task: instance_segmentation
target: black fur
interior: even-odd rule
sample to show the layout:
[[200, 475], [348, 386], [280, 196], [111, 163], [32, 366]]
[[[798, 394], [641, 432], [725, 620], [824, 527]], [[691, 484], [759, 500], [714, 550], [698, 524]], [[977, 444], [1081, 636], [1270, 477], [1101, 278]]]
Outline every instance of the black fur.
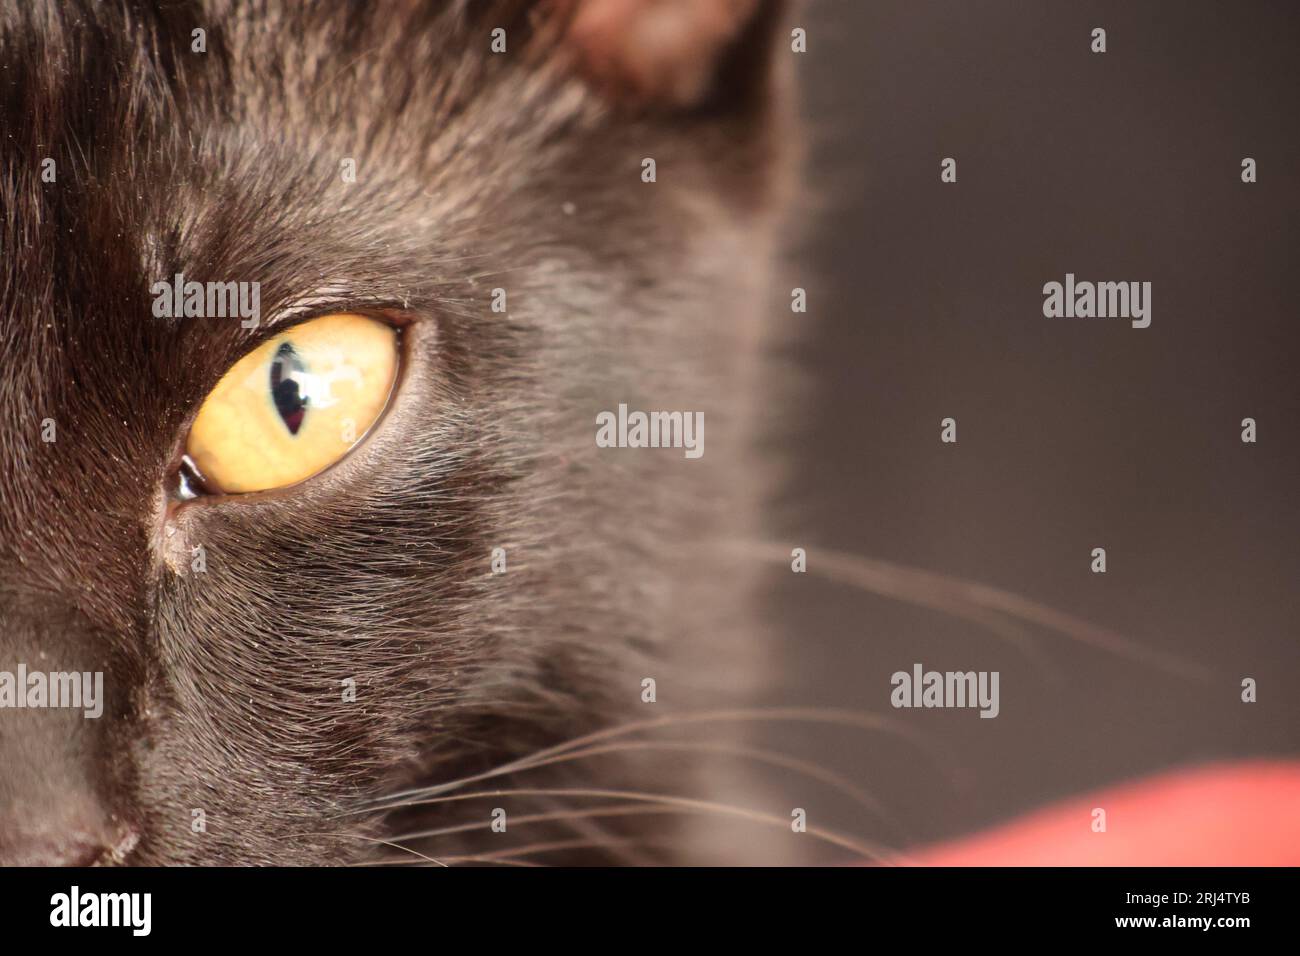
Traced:
[[[781, 85], [763, 51], [775, 38], [774, 4], [749, 11], [706, 93], [688, 105], [626, 100], [594, 80], [565, 38], [563, 3], [234, 3], [4, 0], [0, 23], [0, 668], [104, 669], [109, 708], [98, 722], [56, 712], [0, 712], [0, 858], [29, 862], [346, 863], [387, 851], [373, 837], [466, 819], [481, 828], [420, 845], [432, 857], [490, 851], [489, 811], [534, 812], [545, 801], [471, 800], [392, 819], [359, 810], [384, 793], [459, 777], [605, 725], [722, 703], [752, 669], [757, 652], [745, 643], [748, 582], [723, 545], [748, 529], [760, 483], [748, 450], [761, 315], [781, 306], [768, 275], [789, 174]], [[188, 423], [224, 371], [272, 330], [245, 331], [235, 319], [154, 319], [149, 286], [178, 272], [196, 280], [259, 281], [266, 321], [361, 310], [405, 325], [402, 386], [378, 431], [337, 466], [293, 490], [180, 503], [170, 494]], [[598, 450], [594, 416], [618, 405], [704, 411], [708, 452], [695, 462], [672, 450]], [[518, 776], [511, 786], [630, 786], [711, 795], [687, 764], [642, 753]], [[660, 704], [640, 703], [641, 678], [658, 678]], [[508, 53], [489, 53], [489, 30], [507, 29]], [[491, 548], [507, 548], [508, 573], [490, 574]], [[489, 311], [493, 287], [507, 289], [508, 315]], [[657, 159], [658, 183], [640, 182], [642, 157]], [[342, 159], [356, 159], [357, 182], [340, 179]], [[344, 679], [356, 679], [358, 702], [341, 701]], [[195, 546], [206, 550], [206, 573], [190, 570]], [[206, 53], [191, 51], [193, 29], [206, 30]], [[56, 160], [57, 182], [41, 181], [44, 158]], [[40, 440], [44, 419], [56, 423], [57, 442]], [[192, 810], [204, 811], [207, 831], [194, 833]]]

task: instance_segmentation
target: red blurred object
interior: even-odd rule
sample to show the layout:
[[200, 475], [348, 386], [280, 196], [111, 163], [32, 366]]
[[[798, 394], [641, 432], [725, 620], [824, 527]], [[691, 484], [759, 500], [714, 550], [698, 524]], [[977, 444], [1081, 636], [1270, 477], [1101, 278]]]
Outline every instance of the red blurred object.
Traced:
[[[985, 833], [907, 854], [904, 864], [950, 866], [1300, 866], [1300, 761], [1253, 761], [1179, 771], [1106, 789], [1043, 809]], [[1106, 810], [1106, 832], [1092, 832], [1093, 808]]]

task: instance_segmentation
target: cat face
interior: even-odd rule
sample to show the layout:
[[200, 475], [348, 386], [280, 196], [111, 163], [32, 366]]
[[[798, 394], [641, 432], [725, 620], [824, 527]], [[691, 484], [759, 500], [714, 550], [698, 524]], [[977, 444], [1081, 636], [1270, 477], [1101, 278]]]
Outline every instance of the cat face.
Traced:
[[[727, 568], [716, 544], [743, 524], [752, 500], [744, 450], [745, 401], [787, 169], [770, 49], [776, 5], [748, 3], [667, 4], [646, 27], [643, 3], [414, 3], [373, 9], [74, 3], [23, 4], [0, 18], [3, 183], [0, 187], [0, 671], [102, 673], [102, 715], [54, 707], [0, 708], [0, 858], [12, 862], [342, 863], [368, 854], [388, 825], [369, 803], [400, 788], [454, 778], [618, 720], [637, 716], [643, 677], [671, 674], [681, 642], [716, 616], [735, 618], [745, 589], [703, 582], [693, 567]], [[355, 316], [391, 331], [397, 358], [391, 392], [369, 433], [303, 481], [234, 495], [189, 470], [195, 419], [230, 369], [268, 343], [295, 342], [325, 316]], [[596, 416], [621, 404], [702, 411], [709, 421], [709, 454], [692, 461], [671, 450], [600, 449], [594, 440]], [[156, 285], [175, 278], [257, 288], [258, 316], [158, 315]], [[489, 806], [455, 810], [486, 822]]]

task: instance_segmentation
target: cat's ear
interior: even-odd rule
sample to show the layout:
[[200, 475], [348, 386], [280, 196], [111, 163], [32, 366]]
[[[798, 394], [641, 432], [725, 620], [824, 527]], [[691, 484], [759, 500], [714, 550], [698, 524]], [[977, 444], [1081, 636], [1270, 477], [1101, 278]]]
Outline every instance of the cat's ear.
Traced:
[[762, 102], [769, 90], [773, 48], [785, 0], [550, 0], [563, 19], [563, 45], [578, 71], [599, 91], [621, 104], [651, 109], [740, 108]]

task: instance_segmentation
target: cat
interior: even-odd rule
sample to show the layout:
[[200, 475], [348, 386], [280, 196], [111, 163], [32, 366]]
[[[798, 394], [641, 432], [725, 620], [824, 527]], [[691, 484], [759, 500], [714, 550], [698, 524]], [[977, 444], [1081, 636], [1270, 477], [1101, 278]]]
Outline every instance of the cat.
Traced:
[[[0, 369], [0, 667], [104, 673], [103, 717], [52, 708], [0, 711], [0, 862], [26, 864], [305, 864], [507, 862], [514, 846], [541, 847], [544, 862], [735, 862], [757, 847], [690, 811], [730, 805], [739, 784], [706, 754], [729, 737], [628, 742], [616, 729], [739, 704], [763, 678], [766, 657], [754, 613], [755, 569], [732, 546], [754, 531], [773, 469], [755, 449], [767, 322], [789, 299], [778, 287], [784, 230], [800, 187], [785, 4], [771, 0], [415, 0], [366, 4], [8, 0], [0, 8]], [[279, 327], [338, 312], [375, 315], [404, 331], [401, 378], [381, 422], [345, 459], [299, 486], [247, 495], [185, 493], [184, 437], [205, 397], [233, 364]], [[707, 418], [708, 452], [597, 446], [597, 417], [624, 404]], [[199, 281], [259, 283], [262, 320], [155, 316], [150, 288], [181, 274]], [[607, 751], [559, 761], [588, 734]]]

